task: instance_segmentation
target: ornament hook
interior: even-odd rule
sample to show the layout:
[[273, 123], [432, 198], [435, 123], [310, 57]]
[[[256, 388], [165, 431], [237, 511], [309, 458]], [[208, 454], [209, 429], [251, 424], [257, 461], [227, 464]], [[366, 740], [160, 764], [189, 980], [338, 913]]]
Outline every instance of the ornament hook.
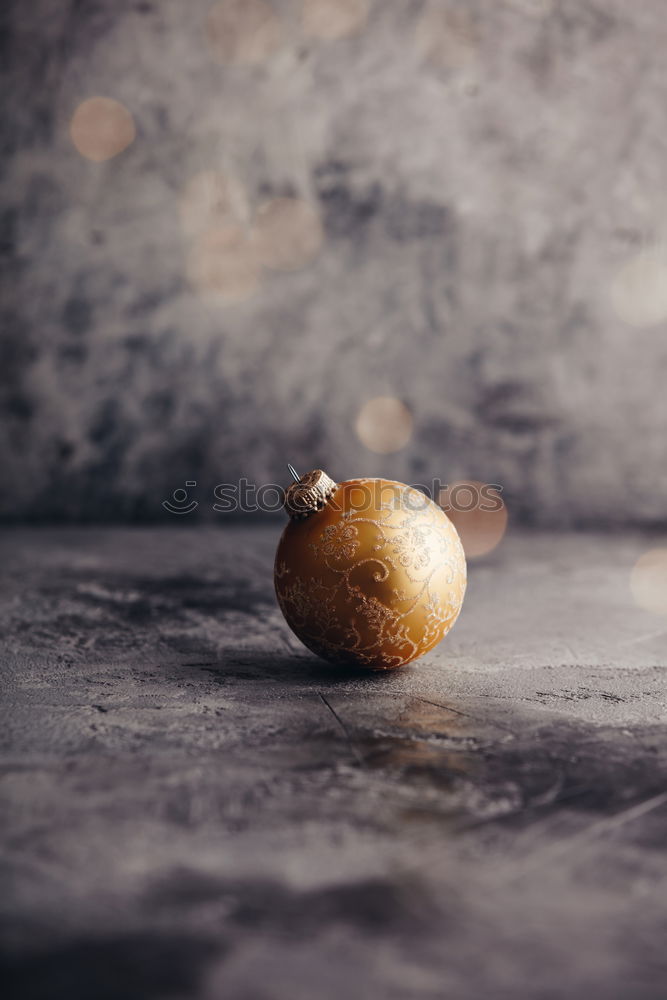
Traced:
[[300, 520], [323, 508], [337, 488], [337, 484], [321, 470], [313, 470], [302, 477], [298, 476], [292, 466], [288, 464], [288, 468], [295, 481], [286, 490], [284, 496], [284, 507], [292, 519]]
[[299, 482], [300, 478], [300, 477], [296, 472], [293, 466], [289, 463], [287, 463], [287, 468], [293, 478], [295, 482]]

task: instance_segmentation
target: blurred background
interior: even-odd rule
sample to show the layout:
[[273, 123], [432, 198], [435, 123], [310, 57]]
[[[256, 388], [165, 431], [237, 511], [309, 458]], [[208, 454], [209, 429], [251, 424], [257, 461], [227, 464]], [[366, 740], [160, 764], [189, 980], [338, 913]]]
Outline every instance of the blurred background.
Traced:
[[473, 481], [502, 485], [511, 523], [556, 527], [660, 526], [666, 524], [667, 325], [667, 25], [661, 0], [324, 0], [7, 0], [3, 6], [4, 167], [2, 175], [1, 516], [8, 520], [169, 521], [161, 502], [182, 488], [200, 504], [196, 517], [211, 516], [215, 484], [226, 482], [285, 483], [288, 459], [302, 472], [321, 465], [336, 479], [377, 475], [415, 483]]

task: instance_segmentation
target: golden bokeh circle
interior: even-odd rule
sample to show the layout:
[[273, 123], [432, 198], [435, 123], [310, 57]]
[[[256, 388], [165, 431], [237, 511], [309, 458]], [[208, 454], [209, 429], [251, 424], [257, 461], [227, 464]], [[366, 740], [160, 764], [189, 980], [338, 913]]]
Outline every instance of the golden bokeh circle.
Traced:
[[247, 220], [249, 212], [247, 198], [241, 182], [217, 170], [206, 170], [193, 175], [186, 184], [179, 201], [179, 213], [183, 232], [188, 237], [192, 237], [208, 229], [231, 223], [242, 223]]
[[264, 61], [280, 46], [283, 37], [282, 26], [271, 5], [263, 0], [221, 0], [210, 9], [207, 20], [207, 30], [208, 42], [215, 57], [224, 64], [235, 65], [255, 65]]
[[462, 480], [443, 488], [440, 492], [439, 503], [456, 528], [468, 558], [474, 558], [488, 554], [500, 544], [506, 532], [508, 521], [508, 513], [507, 508], [497, 489], [488, 484], [473, 480]]
[[555, 4], [555, 0], [509, 0], [509, 5], [519, 12], [531, 18], [539, 19], [548, 17], [553, 11]]
[[260, 267], [243, 227], [228, 223], [209, 230], [196, 238], [188, 256], [187, 267], [188, 277], [195, 291], [216, 295], [230, 302], [240, 302], [250, 297], [258, 288], [260, 277]]
[[412, 435], [413, 425], [412, 414], [401, 400], [393, 397], [381, 396], [367, 401], [361, 409], [356, 420], [356, 432], [361, 442], [370, 450], [379, 454], [389, 454], [400, 450], [407, 445]]
[[366, 24], [368, 13], [368, 0], [303, 0], [302, 21], [303, 32], [308, 36], [322, 40], [331, 41], [351, 36], [363, 28]]
[[111, 159], [125, 150], [136, 138], [136, 129], [132, 115], [123, 104], [111, 98], [98, 96], [86, 99], [77, 107], [71, 120], [69, 129], [71, 141], [79, 153], [85, 158], [94, 162], [101, 162]]
[[476, 61], [478, 47], [474, 23], [467, 11], [460, 7], [452, 7], [444, 6], [440, 3], [428, 3], [415, 25], [414, 42], [418, 56], [425, 62], [439, 69], [450, 71], [459, 71], [471, 67]]
[[667, 548], [655, 548], [643, 554], [637, 561], [631, 573], [630, 586], [633, 598], [637, 606], [656, 615], [667, 616]]
[[610, 293], [611, 304], [618, 317], [624, 322], [631, 326], [640, 328], [653, 326], [667, 320], [667, 249], [660, 247], [655, 247], [641, 253], [625, 264], [617, 274], [611, 284]]
[[259, 208], [254, 221], [252, 237], [258, 259], [267, 268], [283, 271], [291, 271], [300, 269], [308, 265], [320, 250], [323, 240], [323, 230], [319, 214], [313, 205], [301, 199], [285, 197], [271, 199]]

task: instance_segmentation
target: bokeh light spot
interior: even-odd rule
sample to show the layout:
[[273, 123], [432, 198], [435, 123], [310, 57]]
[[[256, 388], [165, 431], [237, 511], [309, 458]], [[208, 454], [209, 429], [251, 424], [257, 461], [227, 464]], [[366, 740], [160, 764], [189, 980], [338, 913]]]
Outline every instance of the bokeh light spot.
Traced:
[[494, 487], [475, 480], [467, 480], [454, 483], [440, 490], [439, 503], [458, 531], [467, 558], [473, 558], [488, 554], [498, 546], [506, 531], [508, 520], [507, 508], [498, 491]]
[[412, 415], [403, 402], [393, 397], [377, 397], [367, 402], [362, 408], [357, 418], [356, 429], [360, 441], [370, 450], [379, 454], [388, 454], [401, 450], [409, 441], [412, 435], [413, 423]]
[[304, 0], [302, 20], [303, 30], [306, 35], [323, 40], [335, 40], [347, 37], [362, 29], [366, 23], [368, 12], [368, 0]]
[[263, 62], [278, 48], [282, 40], [282, 28], [279, 20], [270, 4], [261, 0], [222, 0], [213, 6], [209, 12], [207, 23], [208, 40], [215, 57], [224, 64], [237, 65], [253, 65]]
[[245, 192], [240, 182], [218, 171], [208, 170], [194, 175], [186, 185], [179, 203], [180, 217], [184, 235], [192, 237], [208, 229], [230, 223], [242, 223], [248, 219], [248, 205]]
[[657, 247], [643, 252], [627, 263], [618, 273], [612, 283], [610, 293], [612, 307], [622, 321], [634, 327], [646, 327], [655, 325], [667, 319], [667, 251], [663, 248]]
[[510, 6], [519, 12], [529, 17], [538, 19], [545, 18], [551, 14], [555, 5], [555, 0], [507, 0]]
[[657, 615], [667, 616], [667, 548], [656, 548], [645, 553], [638, 560], [631, 573], [630, 586], [635, 603], [641, 608]]
[[473, 22], [469, 15], [463, 8], [451, 7], [443, 7], [441, 3], [427, 5], [417, 22], [415, 32], [415, 46], [421, 59], [437, 68], [452, 71], [459, 71], [470, 67], [475, 61], [477, 53], [476, 35]]
[[300, 269], [310, 263], [319, 251], [323, 241], [323, 230], [319, 215], [315, 208], [306, 201], [293, 198], [277, 198], [266, 203], [258, 209], [253, 230], [253, 239], [258, 258], [264, 266], [275, 270], [288, 271]]
[[124, 105], [114, 99], [105, 97], [92, 97], [82, 102], [77, 108], [70, 122], [70, 137], [77, 151], [84, 157], [94, 162], [101, 162], [111, 159], [127, 148], [135, 140], [136, 132], [133, 117]]
[[243, 301], [253, 294], [258, 287], [260, 278], [260, 267], [243, 227], [230, 224], [211, 229], [196, 238], [189, 255], [187, 265], [188, 278], [197, 292], [217, 295], [229, 302]]

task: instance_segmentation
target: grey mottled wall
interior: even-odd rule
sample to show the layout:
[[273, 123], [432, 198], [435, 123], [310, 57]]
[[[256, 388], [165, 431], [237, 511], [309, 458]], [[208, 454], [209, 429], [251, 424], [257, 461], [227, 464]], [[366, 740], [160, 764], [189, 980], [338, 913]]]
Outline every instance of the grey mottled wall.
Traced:
[[[339, 479], [362, 473], [416, 481], [470, 477], [504, 484], [512, 516], [544, 524], [664, 521], [666, 516], [667, 227], [667, 14], [662, 0], [475, 0], [424, 4], [405, 0], [368, 0], [367, 18], [356, 0], [273, 1], [253, 34], [248, 12], [191, 0], [26, 0], [5, 4], [3, 229], [2, 398], [2, 511], [5, 516], [94, 518], [165, 517], [159, 501], [191, 479], [204, 509], [214, 484], [239, 478], [282, 481], [287, 458], [303, 470], [321, 464]], [[80, 102], [94, 96], [113, 98], [131, 114], [137, 136], [118, 156], [96, 163], [76, 151], [69, 126]], [[357, 417], [364, 404], [377, 395], [400, 398], [413, 416], [411, 440], [392, 454], [377, 454], [358, 438]], [[282, 220], [265, 206], [284, 197], [305, 201], [305, 214]]]

